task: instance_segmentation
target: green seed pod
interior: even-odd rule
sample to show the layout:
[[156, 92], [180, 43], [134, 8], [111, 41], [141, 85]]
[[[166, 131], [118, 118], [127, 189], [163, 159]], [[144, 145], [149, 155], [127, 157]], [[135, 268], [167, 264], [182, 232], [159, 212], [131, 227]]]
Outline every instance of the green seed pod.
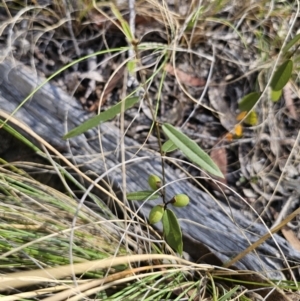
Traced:
[[176, 194], [172, 200], [171, 204], [176, 207], [184, 207], [188, 205], [189, 201], [189, 197], [187, 195], [183, 194], [177, 194], [177, 196]]
[[165, 209], [163, 205], [157, 205], [151, 209], [149, 216], [149, 222], [150, 224], [154, 224], [158, 222], [162, 219], [164, 212]]
[[152, 174], [152, 175], [149, 176], [148, 181], [149, 186], [154, 190], [156, 190], [161, 187], [161, 179], [157, 176]]

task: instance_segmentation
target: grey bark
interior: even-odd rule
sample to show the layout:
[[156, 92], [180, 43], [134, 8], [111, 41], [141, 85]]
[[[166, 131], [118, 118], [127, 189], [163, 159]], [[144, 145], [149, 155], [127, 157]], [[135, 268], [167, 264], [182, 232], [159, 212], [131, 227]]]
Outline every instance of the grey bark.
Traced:
[[[176, 193], [187, 192], [191, 200], [190, 204], [183, 210], [177, 210], [176, 214], [182, 219], [180, 223], [185, 237], [184, 249], [195, 259], [204, 254], [201, 248], [206, 246], [224, 262], [248, 247], [250, 242], [254, 242], [267, 231], [264, 226], [250, 220], [240, 212], [230, 208], [224, 204], [219, 205], [206, 193], [195, 187], [186, 180], [182, 179], [168, 186], [166, 191], [169, 199]], [[92, 115], [84, 112], [78, 102], [53, 84], [46, 84], [34, 94], [33, 98], [21, 107], [14, 116], [26, 124], [39, 135], [65, 155], [71, 150], [73, 156], [78, 156], [76, 159], [77, 163], [85, 163], [85, 168], [100, 174], [105, 171], [104, 162], [100, 157], [89, 164], [92, 155], [100, 154], [99, 140], [95, 129], [69, 140], [70, 148], [61, 137], [69, 130], [80, 124]], [[11, 113], [21, 102], [42, 81], [31, 69], [5, 59], [0, 65], [0, 109]], [[240, 268], [261, 271], [273, 278], [281, 278], [284, 276], [279, 272], [271, 272], [271, 270], [278, 271], [285, 266], [274, 240], [276, 241], [287, 259], [298, 262], [300, 258], [300, 253], [296, 251], [280, 236], [274, 234], [274, 239], [270, 239], [259, 247], [255, 253], [249, 254], [236, 265]], [[142, 149], [137, 155], [138, 161], [126, 165], [126, 175], [127, 191], [133, 191], [147, 189], [147, 179], [149, 172], [161, 175], [161, 167], [159, 154]], [[112, 169], [108, 176], [113, 180], [114, 189], [122, 189], [122, 168], [114, 168], [122, 161], [118, 146], [121, 138], [119, 130], [111, 123], [101, 124], [101, 138], [103, 150], [105, 154], [105, 164], [108, 169]], [[133, 158], [139, 147], [138, 143], [125, 136], [124, 142], [126, 147], [126, 160]], [[180, 179], [179, 174], [166, 164], [166, 178], [168, 183]], [[147, 216], [153, 204], [144, 204], [139, 208], [141, 214]], [[3, 140], [0, 145], [4, 148]]]

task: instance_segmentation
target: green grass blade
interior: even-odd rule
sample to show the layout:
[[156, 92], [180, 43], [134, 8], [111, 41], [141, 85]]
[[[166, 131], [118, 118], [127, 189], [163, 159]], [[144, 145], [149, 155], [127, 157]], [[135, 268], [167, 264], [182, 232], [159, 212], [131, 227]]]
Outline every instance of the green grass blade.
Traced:
[[9, 125], [5, 123], [6, 122], [1, 119], [0, 120], [0, 126], [3, 126], [4, 131], [5, 130], [13, 136], [17, 138], [19, 140], [23, 142], [24, 144], [28, 146], [36, 152], [40, 152], [42, 151], [31, 142], [27, 139], [21, 134]]
[[171, 125], [165, 122], [162, 126], [163, 131], [174, 144], [192, 161], [208, 172], [216, 176], [224, 178], [222, 173], [219, 168], [210, 157], [210, 156], [203, 151], [197, 144], [184, 134]]
[[120, 12], [114, 4], [111, 4], [111, 9], [113, 13], [117, 19], [120, 23], [124, 34], [130, 43], [133, 39], [133, 35], [130, 29], [130, 27], [128, 23], [123, 17]]
[[152, 194], [155, 192], [151, 191], [136, 191], [138, 192], [133, 192], [129, 193], [126, 195], [128, 200], [131, 200], [142, 201], [147, 199], [152, 200], [159, 198], [161, 196], [158, 194]]
[[[88, 120], [77, 127], [73, 129], [64, 136], [63, 135], [63, 139], [67, 139], [72, 137], [77, 136], [87, 131], [92, 128], [97, 126], [101, 123], [111, 119], [121, 112], [123, 103], [122, 104], [122, 101], [103, 112], [100, 113], [100, 114], [93, 117]], [[139, 98], [137, 97], [132, 97], [125, 99], [124, 110], [125, 110], [131, 107], [138, 102]]]
[[[120, 52], [120, 53], [124, 52], [128, 50], [128, 47], [119, 47], [121, 48], [111, 49], [106, 49], [95, 53], [89, 54], [76, 60], [75, 60], [61, 68], [57, 71], [55, 72], [40, 84], [20, 103], [14, 110], [10, 115], [11, 116], [15, 115], [15, 114], [32, 96], [44, 86], [58, 75], [62, 73], [62, 72], [75, 65], [94, 56], [102, 55], [108, 53]], [[3, 122], [6, 124], [9, 118]], [[146, 47], [148, 46], [144, 45], [142, 46]]]
[[225, 294], [220, 298], [219, 297], [218, 301], [223, 301], [232, 300], [232, 297], [240, 287], [241, 286], [236, 286], [233, 288]]

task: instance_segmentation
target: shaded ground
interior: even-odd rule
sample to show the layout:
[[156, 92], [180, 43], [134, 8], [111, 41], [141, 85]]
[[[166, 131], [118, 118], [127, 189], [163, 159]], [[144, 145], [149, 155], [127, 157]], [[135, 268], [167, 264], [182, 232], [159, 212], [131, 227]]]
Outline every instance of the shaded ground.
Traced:
[[[149, 97], [141, 105], [126, 112], [124, 124], [127, 134], [148, 148], [158, 149], [156, 131], [149, 132], [152, 122], [149, 102], [155, 106], [159, 100], [158, 120], [178, 126], [205, 150], [210, 153], [225, 172], [227, 187], [221, 193], [212, 181], [203, 178], [201, 183], [219, 198], [235, 207], [253, 214], [251, 206], [260, 212], [268, 227], [278, 222], [299, 205], [299, 146], [298, 137], [300, 104], [296, 78], [287, 85], [279, 102], [272, 104], [266, 92], [256, 107], [258, 118], [257, 124], [251, 126], [243, 124], [243, 133], [239, 139], [229, 139], [227, 134], [235, 129], [238, 112], [238, 101], [249, 92], [263, 90], [266, 86], [271, 70], [295, 13], [295, 8], [278, 3], [273, 9], [268, 1], [250, 6], [246, 3], [225, 2], [219, 6], [213, 2], [201, 8], [183, 3], [169, 1], [169, 11], [164, 11], [161, 5], [143, 1], [136, 4], [135, 35], [141, 43], [148, 45], [148, 49], [139, 52], [137, 79], [139, 83], [143, 83]], [[98, 9], [74, 2], [69, 6], [31, 1], [35, 6], [29, 7], [24, 4], [9, 3], [0, 10], [2, 37], [1, 35], [2, 57], [11, 56], [32, 67], [47, 77], [74, 60], [101, 50], [125, 47], [129, 45], [120, 29], [120, 25], [108, 7], [99, 5]], [[126, 65], [128, 50], [116, 52], [111, 51], [82, 61], [61, 72], [54, 81], [79, 100], [87, 110], [104, 110], [119, 101], [128, 88], [130, 79]], [[294, 247], [298, 248], [298, 220], [291, 225], [293, 232], [285, 236], [291, 242], [296, 237]], [[125, 3], [120, 3], [119, 9], [126, 20], [130, 20], [130, 12]], [[186, 169], [194, 176], [200, 176], [198, 170], [187, 164]], [[181, 152], [174, 152], [172, 156], [183, 159]], [[299, 20], [295, 24], [294, 36]], [[122, 122], [116, 118], [116, 125]], [[159, 50], [162, 44], [165, 51]]]

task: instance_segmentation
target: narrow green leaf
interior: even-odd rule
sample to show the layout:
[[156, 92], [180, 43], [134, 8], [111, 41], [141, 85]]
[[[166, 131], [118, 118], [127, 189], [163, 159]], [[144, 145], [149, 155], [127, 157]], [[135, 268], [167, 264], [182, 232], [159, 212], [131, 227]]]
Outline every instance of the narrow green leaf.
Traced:
[[217, 300], [219, 301], [223, 301], [232, 300], [233, 298], [232, 299], [233, 295], [237, 292], [237, 290], [241, 288], [239, 285], [237, 285]]
[[162, 151], [165, 153], [171, 152], [179, 148], [170, 140], [167, 140], [162, 146]]
[[184, 134], [176, 129], [171, 125], [167, 123], [162, 125], [163, 131], [174, 144], [193, 162], [197, 164], [202, 168], [212, 174], [216, 176], [224, 178], [222, 173], [219, 168], [210, 157], [210, 156], [203, 151], [197, 144]]
[[13, 136], [36, 152], [39, 153], [41, 153], [41, 150], [37, 147], [30, 141], [21, 134], [16, 130], [14, 128], [7, 124], [1, 118], [0, 120], [0, 126], [2, 126], [2, 128], [1, 129], [6, 131]]
[[190, 21], [189, 21], [187, 25], [187, 29], [189, 29], [189, 30], [193, 28], [196, 24], [199, 19], [200, 15], [203, 13], [204, 7], [205, 6], [201, 6], [197, 9], [198, 10], [194, 12], [192, 17]]
[[300, 39], [300, 33], [296, 35], [292, 40], [288, 42], [284, 48], [282, 50], [283, 55], [285, 55], [288, 50], [289, 52], [290, 48], [292, 48]]
[[162, 221], [163, 225], [164, 236], [166, 240], [167, 243], [177, 252], [181, 255], [182, 255], [183, 249], [182, 234], [180, 226], [178, 222], [177, 218], [172, 210], [168, 209], [166, 209], [163, 215]]
[[271, 88], [276, 91], [282, 90], [285, 85], [286, 85], [290, 78], [293, 70], [293, 64], [292, 60], [288, 60], [282, 64], [277, 70], [274, 75], [271, 82]]
[[281, 97], [282, 93], [282, 90], [274, 91], [276, 90], [271, 89], [271, 96], [270, 94], [271, 99], [273, 102], [277, 102]]
[[216, 289], [216, 285], [211, 274], [208, 275], [208, 276], [211, 282], [211, 288], [213, 297], [213, 301], [218, 301], [219, 294], [219, 290]]
[[[64, 136], [63, 135], [63, 139], [67, 139], [81, 134], [92, 128], [97, 126], [101, 123], [113, 118], [122, 111], [122, 102], [119, 102], [119, 103], [111, 107], [104, 112], [101, 112], [100, 114], [93, 117], [83, 123], [77, 127], [73, 129]], [[124, 110], [125, 110], [131, 107], [136, 103], [138, 102], [139, 98], [137, 97], [131, 97], [126, 99], [125, 98]]]
[[256, 92], [251, 92], [243, 97], [239, 103], [239, 108], [242, 113], [244, 111], [249, 112], [251, 110], [258, 100], [260, 96], [260, 93]]
[[160, 195], [156, 193], [156, 194], [153, 195], [153, 191], [136, 191], [138, 192], [133, 192], [129, 193], [126, 195], [128, 200], [131, 200], [142, 201], [147, 199], [152, 200], [156, 199], [160, 197]]
[[111, 5], [111, 9], [115, 16], [121, 24], [123, 31], [127, 39], [130, 41], [133, 39], [133, 36], [128, 23], [123, 17], [117, 7], [113, 4]]

